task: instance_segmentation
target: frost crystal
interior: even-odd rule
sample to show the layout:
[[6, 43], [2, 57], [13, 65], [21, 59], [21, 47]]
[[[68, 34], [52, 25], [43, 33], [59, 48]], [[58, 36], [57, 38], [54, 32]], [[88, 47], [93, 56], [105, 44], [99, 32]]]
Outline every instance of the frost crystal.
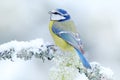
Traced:
[[41, 39], [35, 39], [37, 40], [25, 41], [27, 42], [23, 41], [18, 41], [20, 42], [16, 41], [13, 41], [0, 45], [0, 57], [1, 61], [3, 58], [4, 60], [9, 59], [12, 61], [13, 61], [18, 58], [22, 59], [27, 60], [31, 59], [33, 57], [42, 59], [43, 61], [47, 58], [49, 60], [51, 60], [54, 56], [52, 55], [55, 51], [54, 45], [49, 43], [43, 43], [45, 42]]
[[[88, 69], [84, 68], [82, 64], [79, 59], [79, 58], [76, 54], [70, 53], [61, 53], [61, 55], [56, 55], [53, 60], [53, 62], [56, 64], [51, 68], [50, 73], [50, 80], [113, 80], [113, 71], [112, 73], [111, 69], [103, 67], [98, 63], [96, 62], [92, 62], [90, 63], [92, 68], [93, 69]], [[59, 53], [58, 51], [57, 53]]]
[[[64, 53], [59, 54], [55, 55], [55, 59], [54, 57], [53, 62], [56, 64], [51, 68], [50, 73], [50, 80], [76, 80], [78, 79], [74, 79], [79, 75], [79, 70], [76, 68], [81, 65], [78, 59], [79, 59], [78, 56], [75, 55], [77, 54]], [[76, 57], [72, 57], [73, 56], [74, 56]]]

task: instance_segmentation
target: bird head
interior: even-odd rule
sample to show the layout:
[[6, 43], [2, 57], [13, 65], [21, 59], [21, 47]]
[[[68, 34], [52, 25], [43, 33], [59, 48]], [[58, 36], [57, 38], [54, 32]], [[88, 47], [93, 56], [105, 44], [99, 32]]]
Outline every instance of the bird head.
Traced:
[[54, 9], [56, 10], [49, 11], [50, 16], [50, 20], [55, 21], [62, 22], [60, 21], [65, 21], [70, 19], [70, 15], [67, 13], [68, 12], [63, 9]]

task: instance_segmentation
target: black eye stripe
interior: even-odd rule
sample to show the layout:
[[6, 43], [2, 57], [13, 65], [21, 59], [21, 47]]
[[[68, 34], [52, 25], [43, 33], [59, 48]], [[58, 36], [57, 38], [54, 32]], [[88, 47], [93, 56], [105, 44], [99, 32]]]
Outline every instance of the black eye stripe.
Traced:
[[58, 15], [60, 15], [66, 17], [67, 15], [66, 14], [62, 14], [58, 12], [53, 12], [53, 14]]
[[56, 12], [52, 13], [55, 14], [62, 15], [60, 13]]
[[54, 14], [60, 14], [56, 12], [55, 12]]

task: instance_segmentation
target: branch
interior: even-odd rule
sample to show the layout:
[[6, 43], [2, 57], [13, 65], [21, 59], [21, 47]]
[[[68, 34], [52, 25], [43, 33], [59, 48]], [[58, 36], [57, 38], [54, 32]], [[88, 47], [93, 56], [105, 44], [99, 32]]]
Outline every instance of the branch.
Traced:
[[41, 39], [35, 39], [37, 40], [25, 41], [27, 42], [21, 41], [12, 41], [1, 45], [0, 48], [0, 60], [4, 60], [8, 59], [12, 61], [13, 61], [18, 58], [25, 60], [29, 60], [33, 57], [41, 59], [44, 61], [46, 59], [50, 60], [54, 57], [53, 54], [56, 50], [54, 45], [49, 43], [43, 43], [45, 42]]
[[51, 43], [45, 42], [41, 39], [35, 39], [37, 40], [25, 41], [13, 41], [0, 45], [0, 60], [8, 60], [15, 61], [16, 59], [31, 60], [34, 56], [34, 58], [38, 58], [44, 61], [45, 60], [51, 60], [55, 63], [53, 67], [51, 68], [50, 73], [50, 80], [113, 80], [113, 73], [111, 69], [103, 67], [99, 63], [95, 62], [90, 62], [92, 69], [88, 69], [84, 68], [77, 54], [75, 53], [67, 52], [63, 52], [58, 48]]
[[79, 59], [79, 58], [76, 54], [64, 53], [65, 54], [60, 54], [54, 57], [53, 61], [55, 62], [55, 65], [51, 68], [50, 73], [50, 80], [113, 80], [113, 73], [111, 69], [107, 68], [104, 67], [99, 64], [100, 63], [95, 62], [91, 62], [90, 64], [92, 68], [93, 69], [88, 69], [84, 68], [82, 64]]

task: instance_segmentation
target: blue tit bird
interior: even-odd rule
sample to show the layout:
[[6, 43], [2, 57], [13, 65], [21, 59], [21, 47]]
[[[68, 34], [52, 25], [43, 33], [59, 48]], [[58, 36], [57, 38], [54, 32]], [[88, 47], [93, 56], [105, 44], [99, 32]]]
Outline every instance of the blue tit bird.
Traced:
[[69, 16], [68, 12], [63, 9], [56, 9], [54, 10], [53, 10], [49, 12], [50, 16], [50, 20], [49, 29], [52, 36], [57, 46], [59, 47], [64, 51], [77, 52], [77, 53], [79, 56], [82, 63], [85, 68], [90, 69], [91, 69], [91, 67], [89, 63], [83, 55], [84, 51], [83, 50], [81, 41], [80, 36], [75, 27], [75, 25], [71, 19], [70, 14]]

